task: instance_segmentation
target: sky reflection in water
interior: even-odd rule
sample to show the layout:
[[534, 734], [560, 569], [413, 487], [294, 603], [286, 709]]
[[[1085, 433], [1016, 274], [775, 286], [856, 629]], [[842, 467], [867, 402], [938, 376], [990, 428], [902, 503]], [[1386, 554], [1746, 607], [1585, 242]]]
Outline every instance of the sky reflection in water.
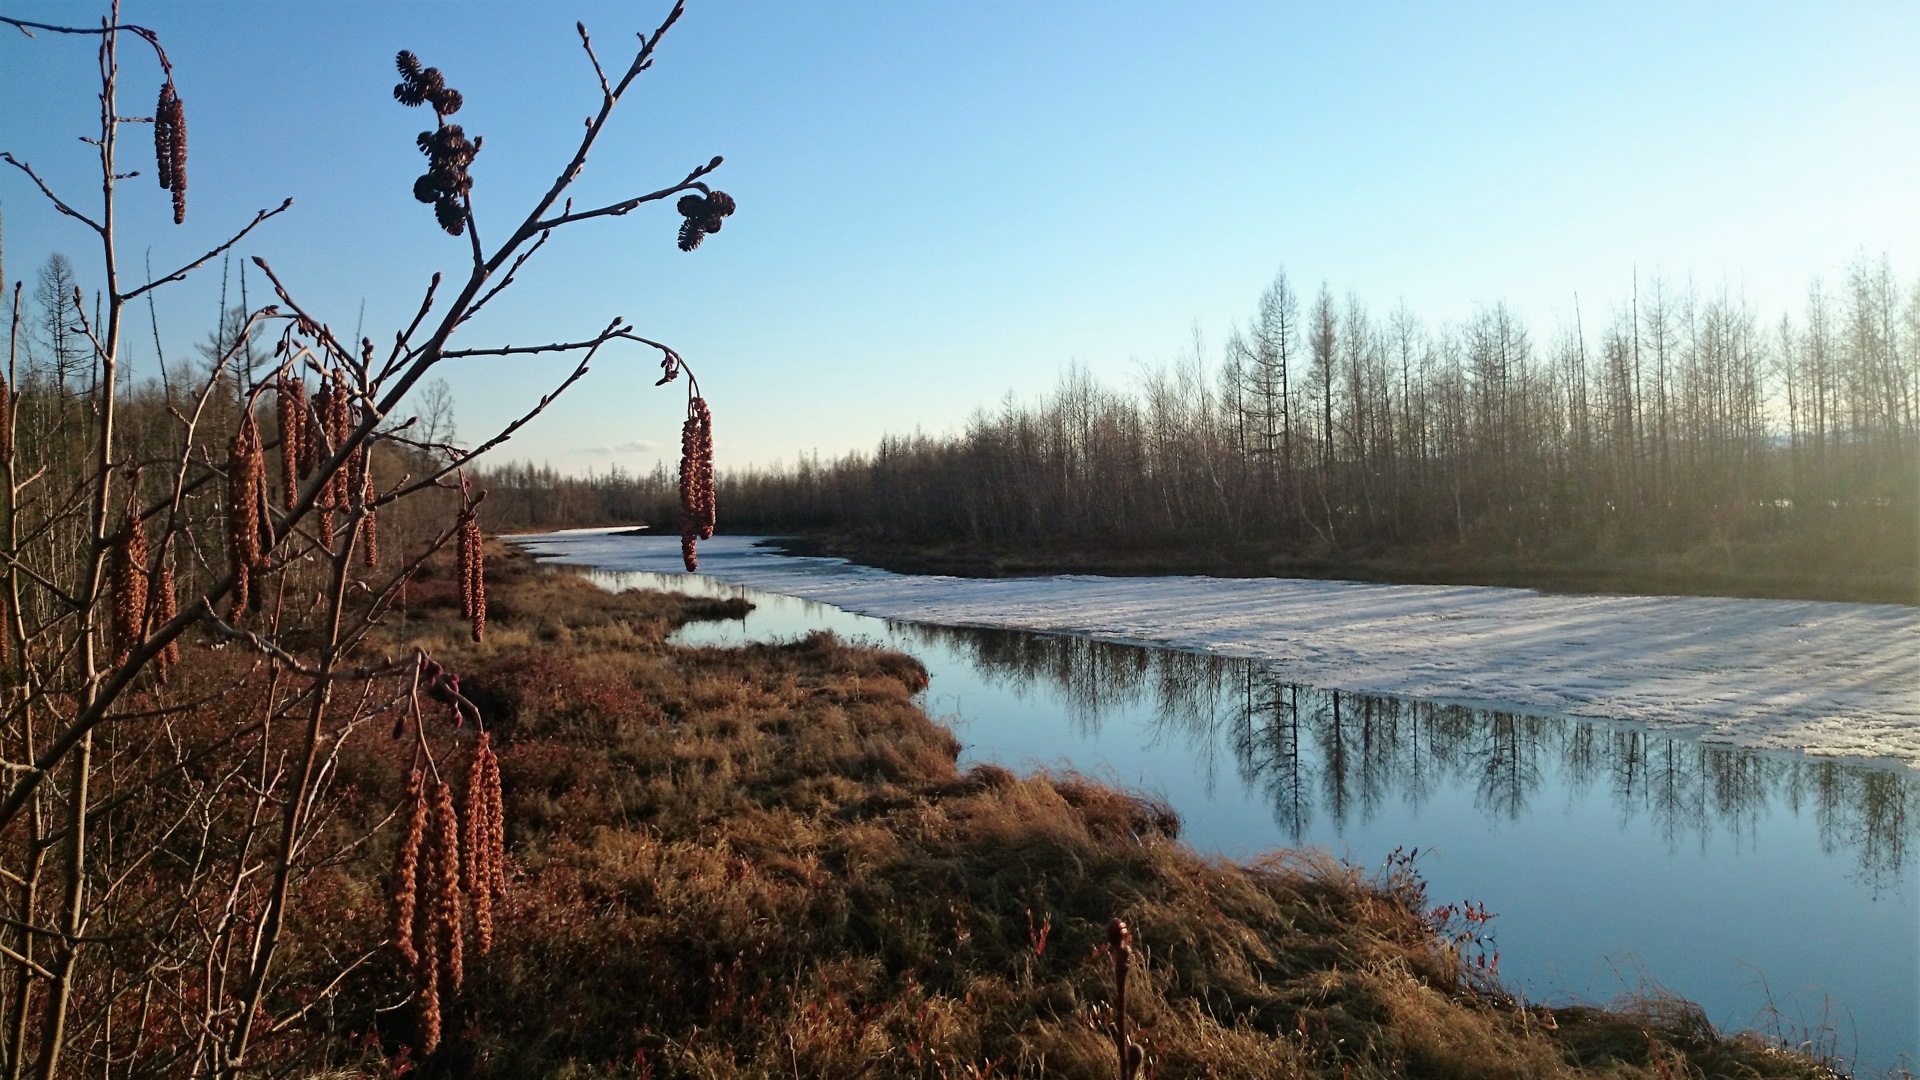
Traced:
[[1363, 867], [1376, 867], [1394, 847], [1416, 847], [1435, 902], [1476, 899], [1500, 915], [1492, 925], [1508, 985], [1538, 1000], [1601, 1000], [1654, 983], [1701, 1003], [1718, 1025], [1795, 1032], [1828, 1024], [1840, 1051], [1871, 1072], [1920, 1059], [1920, 875], [1910, 844], [1920, 830], [1920, 777], [1906, 770], [1714, 745], [1641, 728], [1317, 690], [1290, 684], [1281, 666], [1072, 636], [888, 622], [820, 604], [686, 576], [591, 571], [603, 586], [746, 596], [758, 605], [747, 620], [689, 625], [676, 640], [696, 645], [790, 638], [823, 629], [903, 650], [923, 660], [933, 677], [925, 702], [966, 744], [962, 760], [1077, 770], [1162, 797], [1180, 813], [1187, 842], [1235, 858], [1290, 844], [1325, 847]]

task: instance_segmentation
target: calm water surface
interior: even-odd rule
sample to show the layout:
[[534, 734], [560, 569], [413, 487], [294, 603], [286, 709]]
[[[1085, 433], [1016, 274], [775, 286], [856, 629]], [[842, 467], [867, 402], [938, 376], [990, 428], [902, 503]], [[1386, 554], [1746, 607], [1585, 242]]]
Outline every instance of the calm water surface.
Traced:
[[966, 744], [962, 762], [1075, 769], [1162, 797], [1180, 813], [1185, 840], [1203, 850], [1241, 858], [1280, 846], [1320, 846], [1363, 867], [1377, 867], [1395, 847], [1415, 848], [1434, 902], [1476, 899], [1500, 915], [1492, 925], [1507, 985], [1537, 1001], [1598, 1000], [1658, 986], [1700, 1003], [1717, 1025], [1816, 1038], [1873, 1074], [1920, 1059], [1920, 877], [1911, 843], [1920, 831], [1920, 777], [1909, 770], [1714, 745], [1634, 727], [1315, 690], [1290, 684], [1282, 666], [1080, 637], [891, 622], [696, 576], [591, 571], [601, 585], [744, 597], [757, 606], [745, 620], [688, 625], [675, 639], [689, 645], [794, 638], [822, 629], [916, 655], [932, 674], [924, 704]]

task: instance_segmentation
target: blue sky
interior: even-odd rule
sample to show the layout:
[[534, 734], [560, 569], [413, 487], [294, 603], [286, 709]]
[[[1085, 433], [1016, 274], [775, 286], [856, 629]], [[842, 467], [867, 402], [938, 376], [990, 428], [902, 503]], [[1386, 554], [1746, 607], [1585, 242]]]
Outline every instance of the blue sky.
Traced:
[[[716, 179], [741, 209], [695, 254], [675, 250], [670, 206], [571, 228], [539, 256], [515, 291], [470, 328], [466, 345], [579, 337], [619, 313], [687, 354], [714, 405], [721, 467], [868, 447], [884, 431], [953, 429], [976, 407], [1044, 392], [1074, 360], [1116, 385], [1188, 348], [1196, 324], [1213, 352], [1283, 264], [1301, 291], [1356, 291], [1380, 312], [1403, 300], [1433, 326], [1504, 298], [1547, 335], [1580, 304], [1591, 322], [1627, 301], [1634, 272], [1743, 294], [1768, 318], [1800, 305], [1813, 275], [1835, 281], [1861, 251], [1916, 271], [1920, 4], [1525, 4], [760, 3], [693, 0], [576, 188], [582, 202], [610, 201], [668, 183], [717, 152], [728, 160]], [[163, 4], [128, 1], [122, 18], [157, 28], [176, 64], [192, 149], [188, 226], [171, 226], [163, 193], [145, 176], [127, 189], [123, 257], [165, 268], [208, 248], [222, 230], [291, 195], [295, 209], [244, 242], [339, 330], [389, 339], [435, 268], [458, 272], [467, 254], [409, 194], [422, 163], [411, 142], [431, 117], [392, 102], [392, 53], [410, 47], [466, 95], [460, 120], [487, 143], [472, 172], [483, 237], [504, 234], [564, 161], [599, 96], [571, 25], [583, 18], [608, 65], [622, 64], [665, 4]], [[679, 392], [653, 388], [653, 359], [637, 352], [601, 361], [584, 384], [506, 450], [566, 470], [648, 467], [677, 443]], [[0, 144], [79, 195], [93, 115], [90, 42], [0, 33]], [[10, 168], [0, 175], [7, 276], [26, 277], [55, 249], [93, 278], [98, 253]], [[555, 362], [449, 364], [462, 437], [477, 441], [563, 373]], [[166, 349], [179, 356], [212, 328], [218, 271], [162, 294], [158, 314]], [[124, 112], [149, 112], [159, 80], [150, 58], [129, 51]], [[82, 4], [6, 4], [7, 13], [59, 22], [93, 17]], [[135, 363], [151, 363], [152, 341], [135, 335]], [[151, 170], [150, 151], [137, 140], [133, 166]]]

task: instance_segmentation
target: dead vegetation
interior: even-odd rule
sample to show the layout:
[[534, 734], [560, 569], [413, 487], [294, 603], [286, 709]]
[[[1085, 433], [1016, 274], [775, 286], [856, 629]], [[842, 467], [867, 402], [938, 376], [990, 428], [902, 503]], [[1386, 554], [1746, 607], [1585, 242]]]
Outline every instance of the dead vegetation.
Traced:
[[[1478, 962], [1471, 922], [1429, 910], [1418, 881], [1403, 864], [1372, 876], [1315, 856], [1284, 852], [1246, 867], [1200, 856], [1179, 842], [1172, 811], [1074, 775], [1019, 776], [995, 767], [956, 769], [957, 741], [914, 703], [926, 675], [914, 659], [817, 635], [791, 644], [726, 650], [671, 647], [664, 635], [686, 618], [738, 614], [707, 602], [639, 593], [616, 594], [493, 551], [493, 625], [483, 646], [469, 642], [450, 572], [418, 583], [395, 633], [462, 669], [465, 691], [490, 717], [505, 794], [511, 886], [493, 914], [498, 939], [488, 957], [468, 957], [465, 988], [444, 1003], [446, 1042], [418, 1075], [497, 1076], [952, 1077], [1117, 1075], [1111, 920], [1131, 928], [1126, 1034], [1145, 1049], [1143, 1076], [1808, 1077], [1831, 1075], [1820, 1063], [1768, 1048], [1755, 1036], [1723, 1038], [1684, 1002], [1548, 1009], [1509, 1000]], [[390, 1063], [411, 1068], [401, 1014], [375, 1010], [404, 992], [395, 959], [337, 1034], [355, 1032]]]

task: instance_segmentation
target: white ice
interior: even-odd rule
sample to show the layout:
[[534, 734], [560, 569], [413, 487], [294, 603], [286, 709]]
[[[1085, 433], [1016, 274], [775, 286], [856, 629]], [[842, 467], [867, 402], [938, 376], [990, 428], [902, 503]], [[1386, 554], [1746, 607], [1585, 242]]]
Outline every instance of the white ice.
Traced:
[[[796, 558], [755, 547], [753, 537], [718, 537], [700, 544], [700, 572], [727, 583], [819, 601], [856, 613], [899, 620], [1080, 634], [1272, 661], [1291, 679], [1314, 686], [1696, 729], [1704, 740], [1836, 756], [1891, 759], [1920, 769], [1920, 609], [1896, 605], [1665, 596], [1569, 595], [1496, 587], [1388, 585], [1276, 578], [1058, 576], [994, 579], [901, 575], [822, 558]], [[681, 573], [678, 538], [575, 531], [514, 539], [541, 557], [605, 569]]]

